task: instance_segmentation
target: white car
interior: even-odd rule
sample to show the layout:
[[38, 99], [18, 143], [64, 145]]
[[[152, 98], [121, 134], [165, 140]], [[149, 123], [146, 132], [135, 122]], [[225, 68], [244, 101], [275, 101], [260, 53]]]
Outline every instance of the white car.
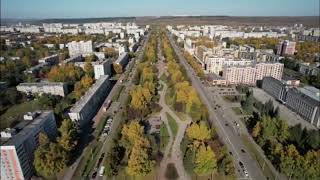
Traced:
[[104, 171], [105, 167], [103, 166], [102, 165], [99, 171], [99, 176], [103, 176], [104, 175]]
[[247, 171], [245, 170], [244, 169], [244, 173], [246, 177], [249, 177], [249, 175]]

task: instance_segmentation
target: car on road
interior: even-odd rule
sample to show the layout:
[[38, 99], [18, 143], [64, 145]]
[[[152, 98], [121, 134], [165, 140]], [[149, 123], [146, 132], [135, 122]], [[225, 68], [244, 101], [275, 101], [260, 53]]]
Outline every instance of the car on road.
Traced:
[[239, 164], [242, 169], [244, 166], [242, 162], [240, 161], [239, 160]]
[[245, 153], [247, 152], [243, 149], [241, 149], [242, 154], [243, 153]]
[[230, 155], [234, 155], [233, 154], [230, 150], [229, 153]]
[[97, 175], [97, 171], [94, 171], [92, 174], [91, 178], [94, 179], [95, 179]]

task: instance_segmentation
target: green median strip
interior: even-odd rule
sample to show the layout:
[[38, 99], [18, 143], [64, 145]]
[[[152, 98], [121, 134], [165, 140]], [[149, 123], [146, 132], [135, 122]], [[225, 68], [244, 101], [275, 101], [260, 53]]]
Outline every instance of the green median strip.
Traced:
[[178, 131], [178, 126], [176, 120], [168, 113], [166, 113], [166, 114], [170, 128], [172, 132], [172, 133], [174, 136], [175, 137]]
[[242, 139], [246, 147], [248, 148], [249, 152], [253, 158], [257, 161], [263, 173], [267, 179], [276, 179], [276, 176], [272, 171], [268, 165], [265, 161], [265, 160], [260, 153], [252, 143], [247, 136], [242, 136]]

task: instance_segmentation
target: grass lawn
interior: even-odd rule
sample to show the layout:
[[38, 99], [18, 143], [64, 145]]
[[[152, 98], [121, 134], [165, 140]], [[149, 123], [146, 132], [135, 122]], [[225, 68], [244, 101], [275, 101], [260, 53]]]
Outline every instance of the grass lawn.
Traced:
[[33, 111], [41, 109], [41, 108], [39, 105], [37, 100], [31, 100], [33, 101], [29, 101], [19, 104], [15, 105], [9, 108], [5, 113], [0, 116], [0, 129], [5, 129], [5, 128], [14, 126], [17, 123], [22, 120], [24, 114], [28, 112], [33, 112]]
[[270, 168], [263, 158], [257, 150], [254, 144], [253, 145], [249, 138], [245, 136], [242, 136], [242, 139], [246, 147], [248, 148], [249, 152], [253, 158], [257, 161], [259, 165], [262, 170], [263, 174], [268, 178], [266, 179], [275, 179], [276, 175], [274, 175]]
[[130, 176], [126, 173], [124, 169], [122, 169], [115, 178], [117, 180], [153, 180], [157, 179], [157, 175], [155, 171], [156, 171], [155, 169], [149, 173], [149, 174], [145, 176], [137, 177]]
[[166, 75], [164, 74], [166, 73], [163, 73], [160, 78], [160, 80], [161, 80], [166, 83], [167, 83], [168, 80]]
[[174, 137], [175, 137], [178, 131], [178, 126], [176, 120], [168, 113], [166, 113], [166, 114], [170, 128]]
[[74, 176], [73, 178], [85, 177], [90, 175], [90, 171], [94, 168], [95, 162], [96, 162], [98, 157], [97, 155], [100, 150], [102, 147], [102, 143], [98, 141], [96, 141], [91, 143], [90, 143], [85, 150], [84, 154], [74, 174]]
[[212, 175], [202, 176], [198, 176], [194, 174], [191, 177], [192, 180], [212, 180], [210, 179], [215, 180], [234, 180], [237, 178], [233, 176], [227, 176], [216, 173], [214, 174], [211, 176]]
[[169, 135], [168, 130], [165, 124], [166, 123], [162, 123], [160, 127], [160, 148], [161, 152], [164, 152], [166, 148], [166, 147], [168, 144], [170, 136]]
[[112, 100], [113, 102], [118, 101], [119, 98], [121, 93], [122, 93], [122, 92], [124, 88], [124, 86], [119, 86], [117, 89], [116, 93], [112, 98]]
[[240, 107], [232, 107], [232, 109], [236, 114], [237, 115], [250, 115]]
[[176, 115], [181, 119], [179, 120], [185, 121], [187, 119], [187, 115], [185, 113], [181, 112], [179, 112], [175, 111]]
[[106, 118], [108, 117], [104, 118], [101, 120], [100, 121], [97, 126], [94, 132], [95, 133], [93, 133], [96, 138], [99, 138], [102, 132], [102, 130], [103, 130], [105, 125], [108, 118]]

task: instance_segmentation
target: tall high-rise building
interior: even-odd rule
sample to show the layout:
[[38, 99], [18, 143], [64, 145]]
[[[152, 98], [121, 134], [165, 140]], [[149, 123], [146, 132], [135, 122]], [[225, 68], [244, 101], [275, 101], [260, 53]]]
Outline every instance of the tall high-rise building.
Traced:
[[283, 41], [281, 41], [278, 46], [277, 50], [277, 54], [282, 56], [285, 55], [292, 55], [296, 52], [295, 51], [296, 42], [292, 42], [287, 40]]

